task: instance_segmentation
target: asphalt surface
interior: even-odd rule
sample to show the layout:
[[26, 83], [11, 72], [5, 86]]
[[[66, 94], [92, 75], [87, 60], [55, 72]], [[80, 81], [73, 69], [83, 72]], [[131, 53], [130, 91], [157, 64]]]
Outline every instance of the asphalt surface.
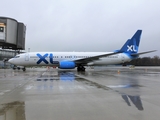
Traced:
[[87, 69], [85, 73], [81, 72], [77, 73], [76, 70], [61, 70], [50, 68], [51, 69], [43, 68], [29, 68], [24, 72], [21, 70], [4, 69], [0, 69], [0, 120], [108, 120], [160, 120], [160, 113], [159, 115], [160, 108], [160, 67], [137, 67], [133, 69], [129, 69], [128, 67], [106, 67], [108, 68], [103, 68]]

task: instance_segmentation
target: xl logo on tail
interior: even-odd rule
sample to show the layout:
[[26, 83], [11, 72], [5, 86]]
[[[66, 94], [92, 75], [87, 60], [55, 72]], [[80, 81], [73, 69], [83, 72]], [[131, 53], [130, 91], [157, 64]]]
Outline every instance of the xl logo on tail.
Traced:
[[127, 45], [127, 49], [128, 47], [127, 51], [136, 52], [137, 52], [135, 45], [129, 45], [131, 46]]

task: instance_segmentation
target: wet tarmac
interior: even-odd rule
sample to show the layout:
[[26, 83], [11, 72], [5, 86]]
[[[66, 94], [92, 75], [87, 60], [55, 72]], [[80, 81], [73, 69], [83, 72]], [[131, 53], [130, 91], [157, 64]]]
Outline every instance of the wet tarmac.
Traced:
[[160, 67], [137, 67], [133, 69], [129, 69], [128, 67], [108, 67], [106, 68], [102, 68], [88, 69], [85, 73], [81, 72], [77, 73], [76, 70], [59, 70], [51, 68], [50, 69], [44, 68], [28, 68], [26, 72], [20, 70], [4, 69], [0, 69], [0, 120], [107, 120], [158, 120], [160, 117], [159, 110], [160, 112]]

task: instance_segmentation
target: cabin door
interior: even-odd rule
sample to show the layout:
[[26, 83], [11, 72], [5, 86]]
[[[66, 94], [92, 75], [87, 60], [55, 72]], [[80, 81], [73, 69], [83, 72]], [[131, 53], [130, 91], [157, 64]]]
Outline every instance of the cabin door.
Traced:
[[25, 61], [29, 61], [29, 54], [27, 52], [25, 55]]

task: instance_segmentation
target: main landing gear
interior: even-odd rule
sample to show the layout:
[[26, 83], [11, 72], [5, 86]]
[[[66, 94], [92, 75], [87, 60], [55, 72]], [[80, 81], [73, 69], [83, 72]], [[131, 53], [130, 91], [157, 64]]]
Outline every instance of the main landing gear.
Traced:
[[84, 66], [80, 65], [78, 67], [77, 65], [77, 70], [78, 72], [83, 71], [84, 73], [86, 68]]

